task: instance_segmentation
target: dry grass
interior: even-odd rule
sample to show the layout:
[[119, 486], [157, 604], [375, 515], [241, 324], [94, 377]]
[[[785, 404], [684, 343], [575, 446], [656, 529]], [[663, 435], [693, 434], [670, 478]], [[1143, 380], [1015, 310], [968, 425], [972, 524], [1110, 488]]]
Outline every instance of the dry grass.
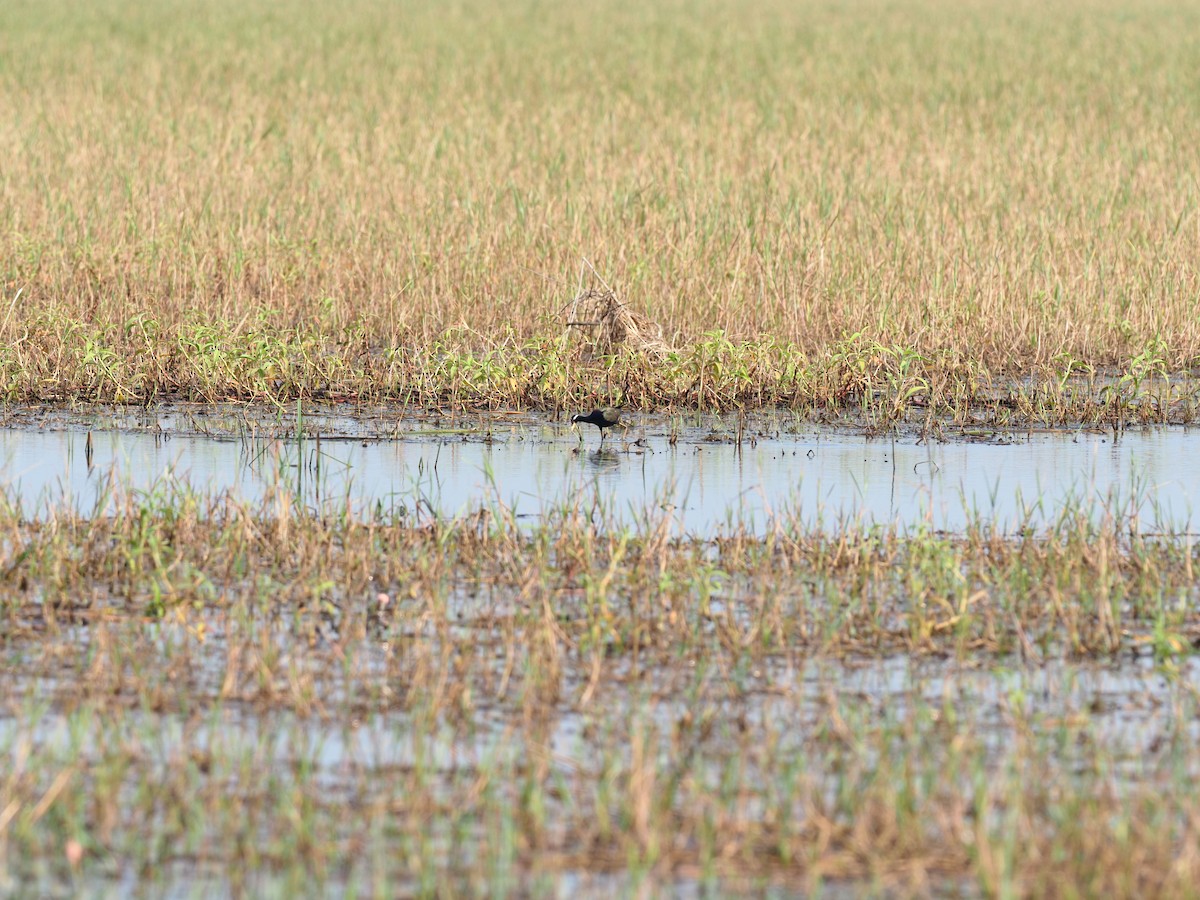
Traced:
[[[666, 341], [688, 355], [717, 332], [747, 359], [765, 358], [768, 377], [819, 364], [852, 338], [912, 355], [922, 373], [951, 370], [959, 393], [981, 371], [999, 382], [1031, 373], [1051, 381], [1081, 365], [1123, 372], [1150, 350], [1168, 373], [1189, 373], [1200, 353], [1196, 148], [1200, 117], [1194, 62], [1197, 10], [1187, 3], [1080, 0], [1057, 6], [912, 0], [835, 5], [602, 1], [584, 6], [390, 4], [361, 0], [326, 10], [305, 2], [7, 4], [0, 14], [0, 255], [3, 388], [10, 398], [148, 400], [163, 394], [245, 396], [239, 361], [250, 357], [263, 371], [261, 394], [353, 394], [378, 374], [370, 362], [391, 350], [422, 365], [381, 388], [390, 400], [423, 397], [444, 354], [536, 361], [562, 327], [555, 313], [574, 296], [580, 258], [590, 259], [629, 307], [664, 325]], [[554, 402], [594, 389], [605, 368], [573, 357]], [[526, 378], [497, 392], [496, 402], [545, 404]], [[704, 397], [655, 388], [645, 400], [703, 406]], [[126, 364], [116, 380], [96, 371], [105, 352]], [[655, 353], [632, 364], [642, 379], [657, 366]], [[788, 404], [804, 382], [764, 398]], [[207, 339], [215, 370], [193, 348]]]
[[618, 299], [614, 291], [609, 288], [602, 290], [592, 288], [580, 292], [571, 302], [565, 321], [566, 328], [582, 330], [595, 355], [610, 356], [624, 352], [639, 353], [661, 362], [667, 359], [675, 350], [663, 340], [661, 326], [632, 310]]

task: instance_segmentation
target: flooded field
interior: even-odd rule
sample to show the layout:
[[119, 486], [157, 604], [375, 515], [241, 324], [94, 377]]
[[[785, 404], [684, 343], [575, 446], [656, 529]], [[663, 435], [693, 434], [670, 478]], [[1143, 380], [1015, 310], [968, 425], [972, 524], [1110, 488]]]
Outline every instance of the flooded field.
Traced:
[[[1198, 3], [1085, 0], [1026, 2], [499, 2], [40, 0], [0, 8], [0, 897], [1195, 897], [1200, 891], [1200, 522], [1200, 256]], [[571, 416], [621, 404], [629, 427], [571, 432]]]
[[767, 417], [696, 424], [646, 416], [600, 443], [593, 426], [574, 434], [565, 424], [527, 415], [519, 421], [476, 419], [438, 427], [425, 420], [359, 420], [328, 414], [309, 417], [299, 439], [285, 428], [201, 418], [185, 411], [125, 422], [62, 417], [0, 431], [0, 484], [34, 516], [40, 506], [68, 501], [80, 512], [93, 510], [116, 487], [144, 492], [166, 484], [181, 484], [203, 493], [227, 492], [255, 503], [283, 486], [298, 502], [313, 508], [333, 502], [361, 510], [414, 511], [446, 516], [464, 515], [498, 502], [520, 519], [533, 522], [564, 504], [603, 510], [605, 518], [630, 527], [644, 521], [648, 511], [668, 512], [678, 533], [703, 538], [734, 527], [760, 534], [781, 518], [810, 525], [855, 523], [960, 532], [970, 523], [985, 522], [1006, 533], [1053, 524], [1062, 508], [1102, 510], [1116, 506], [1150, 531], [1189, 532], [1200, 500], [1200, 431], [1149, 427], [1126, 432], [1115, 441], [1112, 432], [970, 432], [943, 441], [923, 440], [915, 436], [867, 437], [844, 430], [790, 429]]
[[0, 437], [6, 504], [0, 507], [0, 649], [6, 685], [0, 716], [0, 892], [107, 894], [149, 885], [163, 894], [528, 894], [547, 896], [789, 894], [799, 891], [974, 895], [1046, 893], [1063, 880], [1109, 892], [1187, 893], [1200, 829], [1200, 665], [1191, 510], [1200, 490], [1190, 431], [963, 433], [943, 442], [797, 427], [783, 419], [637, 419], [605, 440], [536, 415], [410, 420], [320, 410], [294, 419], [183, 407], [136, 414], [11, 416]]

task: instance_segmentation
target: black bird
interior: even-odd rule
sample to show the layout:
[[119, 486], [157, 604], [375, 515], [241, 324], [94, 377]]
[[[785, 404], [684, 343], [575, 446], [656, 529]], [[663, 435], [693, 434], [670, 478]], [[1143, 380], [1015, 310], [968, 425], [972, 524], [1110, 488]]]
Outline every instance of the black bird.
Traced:
[[620, 412], [617, 408], [608, 407], [601, 409], [597, 409], [587, 415], [579, 414], [573, 416], [571, 420], [572, 425], [583, 423], [596, 425], [600, 431], [602, 445], [605, 437], [605, 429], [610, 428], [620, 423]]

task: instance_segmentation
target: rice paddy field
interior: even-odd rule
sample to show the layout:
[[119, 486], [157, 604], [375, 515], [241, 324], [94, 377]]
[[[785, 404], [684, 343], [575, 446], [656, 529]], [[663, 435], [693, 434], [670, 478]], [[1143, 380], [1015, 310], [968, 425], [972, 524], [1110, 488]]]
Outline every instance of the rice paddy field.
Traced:
[[[1200, 502], [1200, 203], [1200, 7], [1175, 0], [966, 0], [599, 0], [595, 2], [308, 0], [9, 0], [0, 17], [0, 896], [1196, 896], [1200, 875], [1200, 622], [1192, 507]], [[570, 414], [620, 406], [625, 425], [606, 437], [568, 433]]]

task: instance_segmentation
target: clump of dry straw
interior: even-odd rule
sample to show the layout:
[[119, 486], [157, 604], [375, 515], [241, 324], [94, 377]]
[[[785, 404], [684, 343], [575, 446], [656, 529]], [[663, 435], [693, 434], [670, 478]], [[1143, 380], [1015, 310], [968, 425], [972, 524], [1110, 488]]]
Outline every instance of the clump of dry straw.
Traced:
[[583, 329], [590, 339], [593, 352], [599, 354], [611, 354], [622, 348], [641, 352], [662, 360], [675, 349], [664, 340], [662, 326], [641, 313], [635, 311], [619, 300], [616, 293], [585, 263], [601, 286], [584, 288], [581, 281], [580, 288], [571, 302], [564, 308], [567, 335], [574, 329]]

